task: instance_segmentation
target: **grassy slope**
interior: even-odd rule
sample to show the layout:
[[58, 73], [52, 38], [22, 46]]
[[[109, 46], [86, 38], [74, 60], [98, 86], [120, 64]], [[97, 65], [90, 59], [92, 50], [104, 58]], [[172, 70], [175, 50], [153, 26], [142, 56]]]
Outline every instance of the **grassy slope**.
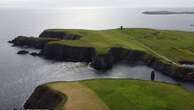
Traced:
[[124, 47], [132, 49], [144, 50], [139, 44], [133, 41], [129, 43], [129, 39], [133, 40], [130, 37], [122, 31], [116, 29], [110, 30], [97, 31], [87, 30], [76, 30], [72, 29], [74, 30], [49, 30], [52, 31], [62, 31], [74, 34], [77, 34], [83, 36], [80, 40], [73, 41], [65, 40], [59, 42], [55, 42], [53, 43], [58, 43], [71, 45], [76, 46], [82, 46], [95, 47], [100, 54], [104, 54], [105, 53], [112, 47]]
[[103, 102], [93, 91], [88, 88], [77, 82], [68, 82], [64, 83], [62, 82], [59, 82], [55, 83], [51, 83], [47, 84], [47, 86], [64, 94], [67, 96], [67, 101], [65, 105], [60, 106], [59, 110], [61, 110], [61, 108], [65, 110], [109, 110], [109, 109]]
[[129, 80], [100, 79], [96, 80], [90, 80], [75, 82], [60, 82], [50, 83], [46, 85], [53, 89], [65, 94], [67, 97], [67, 101], [63, 109], [66, 110], [110, 110], [165, 110], [193, 110], [194, 106], [194, 93], [187, 91], [181, 87], [174, 85], [165, 83], [148, 81], [136, 80]]
[[193, 110], [194, 106], [194, 93], [189, 92], [178, 86], [163, 83], [147, 81], [133, 80], [91, 80], [89, 81], [82, 81], [81, 83], [96, 92], [96, 93], [107, 105], [111, 110]]
[[138, 50], [147, 52], [167, 61], [167, 60], [171, 61], [176, 62], [180, 60], [194, 60], [194, 33], [189, 32], [171, 31], [158, 30], [148, 29], [126, 29], [122, 31], [118, 29], [106, 30], [95, 31], [93, 30], [88, 30], [68, 29], [52, 29], [48, 31], [62, 31], [83, 36], [80, 40], [73, 41], [67, 40], [52, 42], [49, 43], [55, 43], [64, 44], [74, 46], [90, 47], [94, 47], [96, 48], [98, 53], [100, 54], [104, 54], [112, 47], [123, 47], [125, 48]]

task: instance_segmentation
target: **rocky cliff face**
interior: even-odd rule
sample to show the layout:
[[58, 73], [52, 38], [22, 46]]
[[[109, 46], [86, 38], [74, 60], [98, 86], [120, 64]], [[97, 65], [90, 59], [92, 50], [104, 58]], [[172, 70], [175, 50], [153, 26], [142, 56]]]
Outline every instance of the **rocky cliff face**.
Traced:
[[174, 78], [179, 79], [185, 81], [194, 81], [194, 69], [190, 68], [185, 68], [180, 66], [172, 65], [174, 64], [169, 64], [156, 60], [149, 66], [151, 67], [158, 71], [159, 71]]
[[91, 66], [96, 69], [101, 70], [106, 70], [112, 68], [112, 67], [114, 63], [115, 58], [110, 54], [105, 54], [107, 55], [95, 55], [92, 59]]
[[45, 45], [46, 44], [50, 41], [54, 41], [57, 39], [44, 39], [32, 37], [19, 36], [14, 39], [15, 40], [10, 41], [11, 44], [12, 42], [14, 46], [26, 46], [31, 48], [42, 49], [43, 49], [43, 48]]
[[51, 59], [63, 61], [67, 61], [82, 62], [88, 62], [92, 61], [92, 59], [95, 54], [95, 49], [90, 47], [76, 47], [70, 46], [59, 44], [48, 44], [42, 49], [41, 53], [42, 55], [49, 59]]
[[118, 48], [114, 47], [113, 49], [112, 47], [106, 55], [97, 55], [93, 57], [95, 58], [93, 58], [91, 66], [95, 68], [96, 69], [104, 69], [111, 68], [115, 63], [123, 61], [128, 63], [131, 64], [145, 64], [150, 65], [148, 64], [152, 61], [153, 57], [152, 56], [140, 51], [124, 49], [125, 48]]
[[26, 102], [24, 105], [24, 108], [27, 109], [46, 109], [53, 110], [60, 107], [60, 104], [64, 104], [65, 103], [67, 99], [65, 95], [59, 92], [53, 90], [48, 87], [44, 86], [39, 86], [33, 93], [30, 97]]
[[158, 58], [141, 51], [131, 50], [129, 50], [121, 48], [111, 48], [107, 55], [99, 56], [95, 56], [92, 61], [92, 67], [94, 67], [96, 69], [108, 69], [112, 67], [115, 63], [122, 61], [124, 61], [130, 64], [141, 64], [146, 65], [154, 69], [172, 77], [180, 80], [187, 81], [194, 81], [194, 69], [190, 68], [186, 68], [172, 64], [163, 62], [159, 59]]
[[56, 32], [45, 30], [47, 31], [42, 32], [39, 36], [41, 38], [54, 38], [58, 39], [71, 40], [77, 40], [81, 38], [81, 36], [79, 35], [71, 34], [63, 32]]

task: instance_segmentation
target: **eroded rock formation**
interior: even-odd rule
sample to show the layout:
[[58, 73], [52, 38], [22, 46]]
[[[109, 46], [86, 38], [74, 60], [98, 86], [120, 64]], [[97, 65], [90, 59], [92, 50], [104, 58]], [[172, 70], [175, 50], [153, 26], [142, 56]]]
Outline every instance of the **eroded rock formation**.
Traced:
[[60, 104], [65, 103], [67, 99], [67, 97], [63, 94], [57, 91], [53, 90], [50, 88], [46, 86], [40, 86], [36, 88], [36, 89], [30, 97], [26, 102], [24, 105], [24, 108], [27, 109], [43, 109], [56, 110], [54, 109], [59, 108]]
[[42, 38], [53, 38], [57, 39], [72, 40], [77, 40], [81, 38], [81, 36], [79, 35], [71, 34], [63, 32], [57, 32], [45, 30], [45, 31], [41, 33], [39, 37]]
[[46, 44], [50, 41], [56, 41], [56, 39], [49, 39], [39, 38], [31, 37], [19, 36], [17, 37], [13, 40], [8, 42], [13, 43], [14, 46], [26, 46], [31, 48], [42, 49], [43, 49], [43, 48], [45, 45]]
[[95, 49], [90, 47], [76, 47], [64, 45], [58, 44], [48, 44], [42, 49], [41, 53], [42, 55], [49, 59], [51, 59], [63, 61], [67, 61], [82, 62], [90, 62], [95, 53]]

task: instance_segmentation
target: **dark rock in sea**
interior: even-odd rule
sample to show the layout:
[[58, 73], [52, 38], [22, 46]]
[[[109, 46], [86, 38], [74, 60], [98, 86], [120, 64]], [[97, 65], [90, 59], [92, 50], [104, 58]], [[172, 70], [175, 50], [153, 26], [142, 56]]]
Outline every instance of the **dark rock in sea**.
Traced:
[[112, 67], [114, 63], [113, 64], [114, 58], [114, 57], [109, 54], [105, 55], [98, 55], [94, 57], [93, 58], [91, 64], [92, 67], [99, 70], [106, 70], [112, 68]]
[[24, 55], [29, 53], [29, 52], [25, 50], [21, 50], [17, 52], [17, 54], [21, 54]]
[[40, 56], [40, 53], [35, 52], [31, 52], [33, 53], [30, 53], [30, 55], [35, 56]]
[[40, 34], [39, 37], [42, 38], [53, 38], [57, 39], [72, 40], [77, 40], [81, 38], [81, 36], [79, 35], [71, 34], [64, 32], [57, 32], [49, 30], [46, 30]]
[[127, 60], [126, 58], [128, 54], [129, 51], [127, 50], [126, 49], [113, 47], [114, 48], [111, 48], [109, 52], [107, 54], [103, 55], [97, 55], [93, 56], [91, 64], [92, 67], [99, 70], [104, 70], [112, 68], [112, 66], [116, 63], [121, 61], [125, 61]]
[[13, 40], [9, 40], [8, 43], [13, 43]]

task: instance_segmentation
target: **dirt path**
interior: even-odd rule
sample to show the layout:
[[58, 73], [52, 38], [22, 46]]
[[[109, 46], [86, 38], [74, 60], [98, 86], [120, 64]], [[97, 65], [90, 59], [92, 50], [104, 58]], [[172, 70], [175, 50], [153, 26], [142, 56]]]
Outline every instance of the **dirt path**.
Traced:
[[140, 45], [147, 49], [151, 52], [153, 53], [159, 57], [165, 60], [174, 64], [178, 66], [182, 66], [173, 61], [168, 58], [167, 57], [160, 54], [155, 51], [142, 43], [136, 40], [137, 42], [138, 44], [139, 42], [139, 46]]
[[57, 82], [59, 83], [54, 83], [47, 85], [50, 87], [67, 95], [68, 97], [68, 99], [64, 107], [64, 110], [109, 110], [109, 109], [104, 103], [93, 91], [77, 82]]

